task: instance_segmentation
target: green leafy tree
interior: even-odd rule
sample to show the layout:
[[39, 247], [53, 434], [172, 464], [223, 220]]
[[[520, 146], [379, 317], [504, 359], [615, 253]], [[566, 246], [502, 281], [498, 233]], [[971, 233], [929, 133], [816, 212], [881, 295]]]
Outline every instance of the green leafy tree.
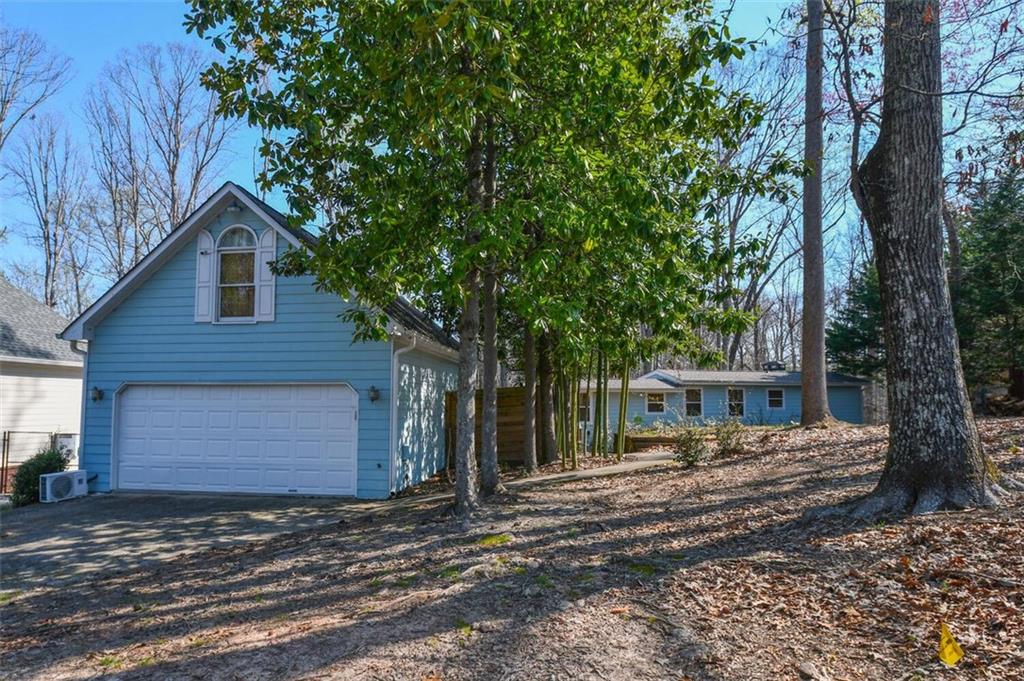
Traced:
[[884, 378], [886, 363], [884, 331], [878, 275], [873, 263], [866, 263], [853, 278], [847, 291], [843, 306], [829, 325], [826, 337], [827, 353], [831, 364], [838, 370], [858, 376], [875, 379]]
[[975, 383], [1008, 381], [1012, 396], [1024, 400], [1024, 272], [1024, 173], [1017, 171], [1006, 175], [997, 181], [993, 189], [977, 201], [961, 229], [963, 256], [963, 273], [957, 315], [966, 371], [970, 382]]
[[[295, 222], [322, 221], [322, 235], [311, 254], [293, 252], [280, 264], [283, 272], [311, 272], [320, 287], [355, 300], [349, 315], [361, 338], [382, 338], [386, 320], [381, 311], [399, 293], [433, 301], [435, 309], [456, 310], [460, 349], [456, 458], [458, 511], [467, 515], [476, 504], [473, 428], [482, 283], [485, 355], [494, 352], [498, 304], [513, 310], [537, 334], [540, 364], [561, 371], [562, 387], [596, 345], [619, 359], [640, 349], [639, 322], [653, 328], [657, 341], [699, 350], [696, 326], [734, 328], [747, 320], [742, 313], [720, 313], [707, 284], [740, 253], [712, 250], [700, 231], [716, 194], [741, 186], [752, 193], [782, 193], [773, 176], [789, 169], [782, 158], [762, 176], [743, 177], [719, 165], [711, 150], [716, 144], [735, 145], [740, 132], [759, 116], [756, 104], [741, 94], [723, 92], [708, 75], [709, 66], [742, 56], [742, 44], [712, 19], [710, 0], [513, 3], [425, 0], [331, 3], [320, 0], [194, 0], [186, 25], [225, 54], [203, 81], [220, 95], [222, 112], [274, 133], [263, 141], [264, 184], [283, 187]], [[495, 471], [493, 438], [483, 438], [484, 473]], [[485, 428], [494, 391], [486, 390]]]

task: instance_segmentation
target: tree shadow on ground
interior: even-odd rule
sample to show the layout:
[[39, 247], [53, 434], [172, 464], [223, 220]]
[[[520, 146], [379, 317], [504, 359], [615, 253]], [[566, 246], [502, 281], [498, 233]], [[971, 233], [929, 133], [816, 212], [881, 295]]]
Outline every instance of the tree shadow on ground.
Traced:
[[[449, 637], [465, 623], [490, 622], [487, 632], [474, 633], [443, 655], [447, 665], [474, 664], [480, 678], [505, 678], [510, 671], [528, 668], [538, 654], [535, 625], [570, 611], [576, 603], [645, 596], [654, 583], [706, 564], [772, 556], [757, 569], [781, 573], [798, 564], [811, 571], [832, 563], [835, 555], [821, 541], [863, 529], [864, 523], [845, 519], [811, 522], [804, 520], [804, 512], [833, 504], [851, 489], [867, 491], [879, 474], [876, 461], [840, 459], [846, 450], [821, 456], [803, 449], [794, 472], [702, 488], [696, 475], [672, 467], [633, 472], [623, 482], [598, 478], [507, 494], [487, 504], [470, 533], [458, 533], [443, 504], [429, 504], [417, 512], [385, 515], [295, 533], [239, 547], [205, 551], [137, 571], [88, 581], [73, 598], [55, 599], [52, 590], [29, 593], [4, 607], [4, 669], [42, 675], [59, 664], [179, 640], [180, 645], [139, 667], [127, 651], [121, 678], [249, 677], [255, 673], [276, 678], [294, 678], [328, 671], [353, 659], [386, 656], [423, 641]], [[717, 678], [711, 656], [695, 631], [653, 623], [647, 646], [696, 678]], [[488, 566], [503, 556], [508, 562], [480, 576], [451, 576], [474, 566]], [[725, 460], [704, 472], [724, 481], [737, 461]], [[478, 540], [487, 533], [509, 533], [508, 543], [484, 547]], [[245, 627], [253, 633], [245, 640], [218, 646]], [[409, 664], [436, 663], [417, 647]], [[685, 622], [687, 613], [670, 613], [675, 622]], [[861, 448], [877, 444], [877, 438], [863, 438]], [[566, 665], [581, 664], [569, 657], [560, 661]]]

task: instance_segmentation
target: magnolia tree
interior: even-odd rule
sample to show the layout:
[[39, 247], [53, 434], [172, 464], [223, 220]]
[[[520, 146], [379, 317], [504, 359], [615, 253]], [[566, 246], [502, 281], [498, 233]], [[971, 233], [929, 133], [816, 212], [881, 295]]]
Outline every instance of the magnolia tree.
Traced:
[[[495, 354], [499, 345], [499, 308], [522, 322], [536, 364], [547, 454], [576, 448], [571, 407], [585, 364], [625, 365], [647, 345], [666, 344], [700, 354], [694, 329], [701, 325], [728, 331], [747, 321], [744, 314], [720, 310], [710, 283], [750, 245], [713, 251], [703, 233], [714, 195], [741, 186], [758, 193], [781, 192], [776, 177], [790, 168], [781, 160], [755, 175], [741, 177], [718, 164], [712, 148], [733, 144], [759, 112], [754, 101], [725, 91], [706, 75], [711, 65], [742, 56], [742, 46], [714, 21], [705, 0], [663, 0], [656, 2], [476, 3], [449, 2], [337, 3], [214, 0], [194, 3], [186, 24], [225, 55], [205, 75], [205, 83], [220, 96], [221, 112], [266, 129], [264, 185], [283, 187], [294, 221], [323, 220], [322, 236], [310, 253], [291, 253], [281, 268], [312, 273], [320, 286], [358, 302], [348, 314], [363, 339], [384, 334], [383, 308], [399, 294], [432, 301], [437, 309], [455, 310], [460, 349], [456, 447], [457, 511], [466, 517], [477, 504], [474, 428], [479, 341], [484, 348], [483, 492], [498, 491], [494, 414]], [[652, 333], [641, 339], [641, 321]]]

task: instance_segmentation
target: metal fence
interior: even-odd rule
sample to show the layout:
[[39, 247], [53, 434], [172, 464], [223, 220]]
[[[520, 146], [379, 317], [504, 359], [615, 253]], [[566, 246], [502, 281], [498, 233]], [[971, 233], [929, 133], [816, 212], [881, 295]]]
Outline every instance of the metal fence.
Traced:
[[77, 468], [78, 433], [71, 433], [32, 431], [3, 431], [0, 449], [0, 493], [9, 493], [13, 478], [19, 466], [40, 451], [48, 449], [59, 449], [69, 452], [71, 456], [70, 468]]

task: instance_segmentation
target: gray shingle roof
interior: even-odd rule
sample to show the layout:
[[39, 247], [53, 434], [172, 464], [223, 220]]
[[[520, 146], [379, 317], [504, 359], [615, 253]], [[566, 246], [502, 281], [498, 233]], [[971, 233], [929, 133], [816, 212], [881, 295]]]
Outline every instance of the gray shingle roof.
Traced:
[[0, 276], [0, 356], [16, 357], [41, 360], [82, 362], [82, 357], [72, 351], [68, 341], [60, 340], [55, 336], [64, 329], [68, 322], [61, 316]]
[[[665, 376], [669, 383], [677, 383], [679, 387], [695, 383], [704, 384], [751, 385], [801, 385], [801, 371], [775, 371], [771, 372], [757, 371], [682, 370], [659, 369], [647, 376], [657, 373]], [[855, 377], [828, 371], [826, 380], [829, 385], [865, 385], [867, 381]]]
[[[629, 387], [631, 391], [679, 390], [688, 387], [697, 387], [703, 385], [720, 385], [741, 386], [754, 385], [777, 386], [800, 386], [802, 373], [781, 371], [775, 372], [747, 371], [691, 370], [658, 369], [638, 378], [631, 379]], [[834, 372], [827, 372], [827, 384], [831, 386], [842, 385], [858, 386], [867, 384], [866, 380]], [[615, 379], [609, 381], [609, 389], [620, 390], [621, 380]]]

